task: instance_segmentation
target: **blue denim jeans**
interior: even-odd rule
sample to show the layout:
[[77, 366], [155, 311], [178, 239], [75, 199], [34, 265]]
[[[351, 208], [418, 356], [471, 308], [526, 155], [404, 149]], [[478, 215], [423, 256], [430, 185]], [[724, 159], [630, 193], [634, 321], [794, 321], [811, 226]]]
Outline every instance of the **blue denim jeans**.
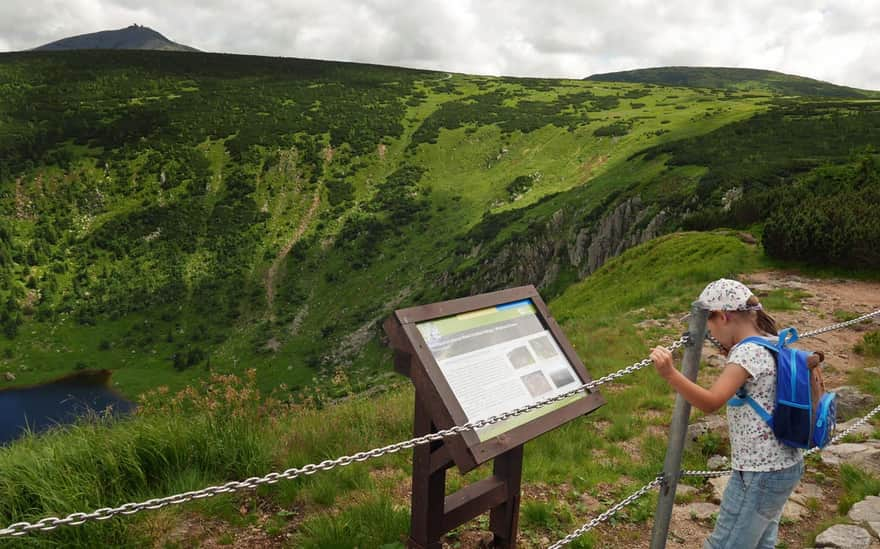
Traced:
[[704, 544], [703, 549], [773, 549], [776, 543], [779, 521], [784, 505], [803, 475], [804, 465], [802, 461], [786, 469], [767, 472], [754, 472], [734, 470], [723, 495], [719, 514], [714, 531]]

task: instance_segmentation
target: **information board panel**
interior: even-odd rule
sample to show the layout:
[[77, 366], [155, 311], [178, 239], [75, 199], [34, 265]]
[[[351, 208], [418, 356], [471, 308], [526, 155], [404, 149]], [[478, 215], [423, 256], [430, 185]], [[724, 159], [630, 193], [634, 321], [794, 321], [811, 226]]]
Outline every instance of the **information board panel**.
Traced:
[[[590, 381], [591, 377], [533, 285], [398, 310], [383, 324], [395, 351], [395, 368], [411, 378], [416, 388], [416, 397], [430, 414], [432, 424], [441, 429], [489, 417], [566, 392]], [[564, 423], [604, 405], [604, 400], [596, 390], [578, 393], [528, 413], [445, 440], [445, 449], [463, 473]]]
[[[584, 384], [538, 316], [538, 310], [530, 298], [442, 318], [416, 323], [417, 327], [469, 421], [476, 421], [557, 395]], [[552, 405], [476, 430], [479, 441], [485, 441], [586, 396], [578, 393]]]

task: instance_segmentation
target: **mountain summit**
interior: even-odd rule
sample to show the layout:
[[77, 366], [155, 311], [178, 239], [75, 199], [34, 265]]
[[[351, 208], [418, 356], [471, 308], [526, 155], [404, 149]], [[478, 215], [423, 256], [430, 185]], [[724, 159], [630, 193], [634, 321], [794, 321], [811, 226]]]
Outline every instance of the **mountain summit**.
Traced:
[[122, 29], [103, 31], [69, 37], [40, 46], [33, 49], [47, 51], [90, 49], [125, 49], [148, 50], [179, 51], [195, 52], [197, 49], [171, 41], [160, 33], [148, 27], [135, 24]]

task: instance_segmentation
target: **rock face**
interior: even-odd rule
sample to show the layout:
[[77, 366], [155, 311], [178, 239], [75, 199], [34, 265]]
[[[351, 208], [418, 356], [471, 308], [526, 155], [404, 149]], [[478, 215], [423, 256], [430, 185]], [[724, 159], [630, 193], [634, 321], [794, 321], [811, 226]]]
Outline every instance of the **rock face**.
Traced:
[[831, 527], [820, 534], [816, 539], [816, 547], [831, 547], [843, 549], [866, 549], [870, 547], [871, 541], [871, 535], [864, 529], [860, 527], [851, 525], [839, 524]]
[[[495, 252], [489, 254], [477, 271], [459, 275], [448, 273], [442, 277], [444, 284], [467, 282], [474, 294], [501, 287], [531, 284], [541, 288], [553, 283], [563, 268], [575, 268], [581, 278], [592, 273], [606, 262], [629, 248], [659, 236], [663, 226], [670, 216], [665, 210], [650, 216], [656, 209], [645, 205], [637, 195], [624, 201], [611, 209], [609, 204], [588, 212], [565, 208], [558, 210], [542, 225], [531, 227], [524, 238], [511, 240]], [[490, 245], [488, 241], [476, 246]]]
[[513, 286], [531, 283], [540, 288], [552, 283], [556, 278], [560, 268], [560, 257], [563, 256], [566, 244], [565, 237], [566, 216], [563, 210], [557, 210], [540, 231], [536, 232], [527, 240], [511, 242], [502, 248], [481, 266], [480, 276], [472, 281], [471, 292], [480, 293], [499, 287]]
[[639, 197], [634, 197], [621, 203], [610, 213], [605, 215], [594, 228], [583, 228], [578, 233], [570, 253], [571, 263], [579, 267], [579, 273], [581, 277], [587, 276], [603, 265], [607, 260], [620, 254], [627, 249], [660, 235], [660, 228], [667, 218], [666, 212], [662, 211], [656, 215], [642, 229], [638, 228], [644, 221], [648, 213]]

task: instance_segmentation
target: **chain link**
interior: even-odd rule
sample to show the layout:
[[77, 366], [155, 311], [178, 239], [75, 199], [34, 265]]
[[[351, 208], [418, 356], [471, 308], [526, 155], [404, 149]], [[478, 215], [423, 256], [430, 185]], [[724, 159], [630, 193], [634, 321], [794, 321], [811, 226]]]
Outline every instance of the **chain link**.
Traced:
[[813, 337], [828, 332], [836, 330], [850, 326], [875, 317], [880, 316], [880, 309], [874, 311], [851, 320], [835, 324], [802, 334], [798, 337], [803, 338]]
[[[280, 473], [273, 472], [261, 477], [252, 477], [244, 480], [161, 498], [148, 500], [140, 503], [128, 503], [116, 508], [103, 508], [90, 513], [74, 513], [64, 518], [48, 517], [34, 523], [18, 522], [0, 530], [0, 536], [20, 536], [35, 530], [48, 531], [63, 525], [77, 525], [94, 520], [105, 520], [119, 514], [133, 514], [146, 509], [158, 509], [166, 506], [246, 489], [254, 489], [263, 484], [273, 484], [281, 480], [289, 480], [375, 458], [439, 440], [506, 420], [593, 389], [599, 386], [644, 368], [653, 363], [649, 357], [627, 367], [552, 397], [499, 414], [375, 449], [337, 458], [286, 470]], [[667, 347], [671, 352], [682, 346], [688, 338], [684, 335]]]
[[[803, 334], [799, 334], [799, 339], [813, 337], [832, 331], [840, 329], [880, 316], [880, 309], [851, 320], [831, 325], [815, 330], [807, 332]], [[708, 332], [706, 334], [706, 339], [719, 349], [726, 351], [726, 348]]]
[[[808, 450], [803, 453], [804, 457], [824, 450], [840, 441], [863, 425], [864, 425], [874, 416], [880, 412], [880, 404], [846, 429], [833, 437], [825, 447], [814, 447]], [[731, 474], [732, 470], [726, 470], [715, 471], [703, 470], [682, 470], [681, 476], [694, 476], [711, 478], [723, 476]]]
[[633, 503], [642, 496], [663, 482], [664, 475], [660, 474], [652, 481], [629, 496], [582, 526], [550, 546], [549, 549], [558, 549], [570, 543], [579, 537], [613, 516], [622, 508]]

